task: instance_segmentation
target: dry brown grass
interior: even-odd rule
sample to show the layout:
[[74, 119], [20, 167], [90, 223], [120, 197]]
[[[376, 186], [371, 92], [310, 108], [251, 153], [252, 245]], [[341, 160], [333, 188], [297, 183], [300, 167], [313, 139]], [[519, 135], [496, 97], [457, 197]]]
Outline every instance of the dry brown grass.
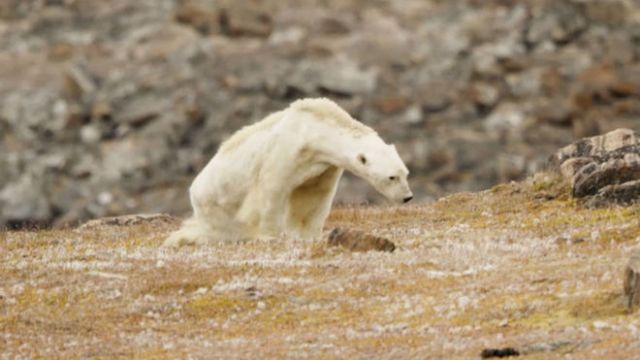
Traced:
[[351, 253], [341, 248], [328, 248], [321, 242], [310, 243], [283, 239], [271, 242], [226, 243], [202, 248], [165, 249], [158, 247], [172, 226], [111, 227], [83, 232], [74, 230], [0, 233], [0, 348], [5, 357], [87, 358], [353, 358], [477, 358], [484, 347], [514, 347], [529, 353], [530, 358], [631, 358], [640, 353], [640, 315], [625, 312], [622, 300], [622, 271], [631, 248], [638, 245], [640, 206], [586, 210], [562, 194], [547, 195], [553, 184], [506, 184], [481, 193], [452, 195], [433, 204], [398, 207], [346, 207], [333, 210], [326, 229], [338, 226], [360, 229], [393, 240], [399, 248], [393, 253]]

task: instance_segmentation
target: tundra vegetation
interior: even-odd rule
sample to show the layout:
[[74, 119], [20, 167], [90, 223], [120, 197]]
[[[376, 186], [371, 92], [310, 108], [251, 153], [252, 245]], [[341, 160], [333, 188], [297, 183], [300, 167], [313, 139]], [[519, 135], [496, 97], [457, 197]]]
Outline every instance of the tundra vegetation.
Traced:
[[312, 358], [394, 357], [399, 358], [477, 358], [485, 349], [509, 347], [530, 358], [549, 359], [569, 355], [582, 358], [630, 358], [640, 351], [640, 313], [628, 310], [623, 293], [623, 275], [630, 251], [638, 245], [640, 205], [588, 208], [570, 196], [570, 186], [558, 176], [541, 174], [522, 182], [503, 184], [482, 192], [453, 194], [433, 203], [394, 207], [349, 206], [332, 210], [324, 234], [336, 227], [359, 230], [394, 242], [396, 251], [351, 252], [348, 248], [329, 246], [326, 238], [314, 241], [275, 240], [222, 243], [202, 247], [162, 248], [160, 243], [179, 223], [165, 219], [96, 225], [78, 229], [5, 232], [0, 234], [0, 345], [6, 357], [175, 358], [179, 357]]

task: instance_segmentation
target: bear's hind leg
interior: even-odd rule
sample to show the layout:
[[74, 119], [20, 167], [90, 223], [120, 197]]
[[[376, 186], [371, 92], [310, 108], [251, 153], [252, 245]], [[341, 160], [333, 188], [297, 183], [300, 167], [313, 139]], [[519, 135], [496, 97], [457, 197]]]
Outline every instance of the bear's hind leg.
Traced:
[[163, 246], [170, 247], [178, 247], [187, 245], [194, 246], [205, 245], [215, 241], [213, 234], [210, 227], [199, 219], [195, 217], [192, 217], [187, 219], [183, 222], [178, 230], [170, 234], [168, 238], [164, 241]]
[[245, 232], [243, 227], [232, 219], [224, 208], [216, 205], [203, 207], [194, 202], [194, 215], [190, 218], [184, 221], [179, 229], [171, 234], [162, 245], [176, 247], [186, 245], [193, 245], [197, 246], [231, 241], [231, 242], [244, 239]]

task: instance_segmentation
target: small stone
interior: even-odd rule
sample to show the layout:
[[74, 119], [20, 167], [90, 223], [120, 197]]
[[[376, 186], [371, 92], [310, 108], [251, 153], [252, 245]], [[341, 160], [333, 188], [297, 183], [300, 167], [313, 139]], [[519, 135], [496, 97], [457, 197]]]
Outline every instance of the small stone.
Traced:
[[99, 142], [102, 136], [100, 128], [94, 124], [89, 124], [82, 127], [80, 131], [80, 138], [83, 143], [88, 144], [94, 144]]
[[569, 101], [562, 99], [552, 99], [543, 102], [535, 109], [535, 114], [537, 118], [543, 121], [551, 123], [555, 125], [560, 125], [565, 126], [570, 125], [572, 120], [571, 115], [571, 107]]
[[354, 62], [346, 60], [337, 60], [326, 66], [319, 83], [320, 87], [337, 93], [350, 94], [367, 94], [373, 92], [376, 86], [377, 80], [377, 72], [374, 68], [364, 69]]
[[220, 26], [224, 34], [231, 36], [242, 36], [267, 37], [271, 34], [273, 27], [271, 16], [265, 12], [260, 11], [249, 7], [245, 8], [239, 8], [223, 9], [220, 14]]
[[405, 123], [412, 125], [420, 124], [422, 122], [423, 118], [423, 113], [421, 108], [417, 106], [411, 106], [402, 114], [402, 118]]
[[109, 192], [104, 191], [104, 192], [99, 193], [97, 197], [97, 202], [101, 205], [107, 205], [113, 202], [114, 198], [113, 194]]
[[93, 76], [85, 66], [78, 64], [76, 64], [71, 66], [65, 75], [65, 91], [68, 96], [72, 98], [79, 98], [95, 92], [97, 88], [96, 81]]
[[492, 348], [484, 349], [481, 354], [481, 358], [485, 359], [492, 358], [501, 358], [514, 356], [518, 356], [521, 354], [517, 350], [511, 347], [507, 347], [505, 348]]
[[517, 97], [529, 97], [538, 95], [541, 91], [543, 70], [539, 68], [535, 68], [518, 73], [510, 74], [506, 77], [506, 81], [509, 87], [509, 90], [511, 94]]
[[67, 104], [66, 109], [65, 120], [65, 129], [75, 129], [80, 127], [86, 121], [87, 115], [84, 108], [79, 104], [75, 102]]
[[511, 103], [501, 103], [488, 117], [485, 121], [485, 126], [491, 130], [508, 130], [519, 126], [525, 121], [525, 115], [520, 109], [518, 105]]
[[123, 106], [115, 115], [115, 120], [119, 123], [134, 126], [141, 126], [156, 118], [160, 115], [167, 104], [167, 99], [162, 96], [150, 94], [149, 95], [137, 96]]
[[364, 252], [373, 250], [377, 251], [392, 252], [394, 251], [396, 247], [394, 243], [384, 238], [370, 235], [361, 231], [337, 228], [336, 228], [329, 234], [328, 241], [328, 246], [341, 246], [355, 252]]
[[474, 84], [471, 90], [471, 96], [475, 103], [485, 107], [491, 107], [496, 104], [499, 99], [500, 95], [500, 91], [494, 86], [490, 84], [486, 83], [479, 83]]
[[409, 104], [409, 100], [405, 97], [401, 96], [385, 96], [387, 97], [382, 97], [375, 100], [374, 101], [373, 105], [376, 109], [385, 114], [390, 114], [397, 113], [407, 108]]
[[113, 110], [112, 106], [108, 100], [104, 99], [99, 99], [93, 103], [91, 110], [91, 116], [96, 119], [101, 119], [107, 117], [111, 115]]
[[545, 95], [549, 96], [553, 96], [560, 93], [563, 89], [564, 84], [564, 80], [561, 75], [558, 69], [554, 68], [548, 68], [543, 71], [540, 79], [541, 83], [541, 87]]
[[70, 59], [74, 55], [75, 49], [74, 45], [64, 42], [59, 42], [52, 45], [47, 54], [49, 59], [55, 61], [64, 61]]
[[203, 6], [199, 6], [195, 4], [187, 3], [179, 6], [174, 13], [174, 19], [178, 22], [192, 27], [202, 34], [206, 35], [220, 32], [220, 12], [215, 9], [210, 9]]
[[445, 110], [450, 107], [451, 103], [451, 98], [446, 92], [442, 91], [430, 91], [422, 97], [422, 108], [425, 112], [430, 113], [440, 112]]
[[260, 296], [260, 292], [258, 288], [255, 286], [251, 286], [245, 289], [244, 289], [247, 296], [254, 299]]
[[327, 16], [319, 20], [318, 26], [318, 31], [325, 34], [336, 35], [344, 35], [349, 33], [351, 29], [352, 25], [350, 19], [346, 17]]
[[292, 45], [297, 45], [301, 43], [303, 39], [308, 35], [304, 28], [298, 27], [291, 27], [283, 30], [275, 31], [270, 35], [269, 40], [270, 45], [285, 45], [283, 44]]
[[503, 73], [502, 64], [509, 61], [510, 58], [522, 56], [526, 51], [524, 46], [518, 37], [513, 36], [504, 39], [503, 41], [492, 43], [483, 44], [473, 49], [472, 57], [473, 61], [474, 71], [481, 75], [494, 76], [502, 76]]

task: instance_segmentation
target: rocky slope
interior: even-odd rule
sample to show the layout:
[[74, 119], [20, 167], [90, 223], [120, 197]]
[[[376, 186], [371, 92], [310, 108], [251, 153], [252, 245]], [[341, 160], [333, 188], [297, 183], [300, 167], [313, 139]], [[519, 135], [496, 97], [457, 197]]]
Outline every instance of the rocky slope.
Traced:
[[282, 239], [266, 242], [221, 243], [205, 248], [159, 249], [165, 235], [178, 225], [169, 217], [130, 217], [119, 221], [93, 222], [77, 230], [0, 232], [0, 346], [5, 357], [122, 358], [441, 358], [473, 359], [510, 350], [532, 359], [581, 358], [634, 359], [640, 351], [640, 312], [629, 312], [623, 293], [623, 273], [632, 250], [638, 246], [640, 206], [586, 209], [569, 196], [569, 184], [539, 176], [524, 183], [505, 184], [480, 193], [462, 193], [446, 197], [430, 205], [394, 207], [348, 207], [333, 210], [327, 228], [327, 236], [334, 227], [361, 231], [395, 242], [394, 252], [353, 252], [341, 247], [329, 247], [327, 241], [303, 242]]
[[[0, 3], [0, 226], [45, 225], [119, 213], [159, 211], [183, 214], [189, 210], [185, 193], [189, 179], [206, 163], [222, 140], [238, 128], [302, 96], [330, 96], [398, 146], [412, 171], [415, 189], [423, 199], [454, 191], [485, 188], [500, 181], [520, 178], [541, 166], [551, 153], [574, 138], [599, 133], [622, 126], [640, 130], [640, 5], [634, 0], [525, 0], [388, 1], [340, 0], [321, 1], [141, 0], [6, 0]], [[343, 201], [375, 200], [371, 190], [361, 182], [348, 178], [339, 194]]]

